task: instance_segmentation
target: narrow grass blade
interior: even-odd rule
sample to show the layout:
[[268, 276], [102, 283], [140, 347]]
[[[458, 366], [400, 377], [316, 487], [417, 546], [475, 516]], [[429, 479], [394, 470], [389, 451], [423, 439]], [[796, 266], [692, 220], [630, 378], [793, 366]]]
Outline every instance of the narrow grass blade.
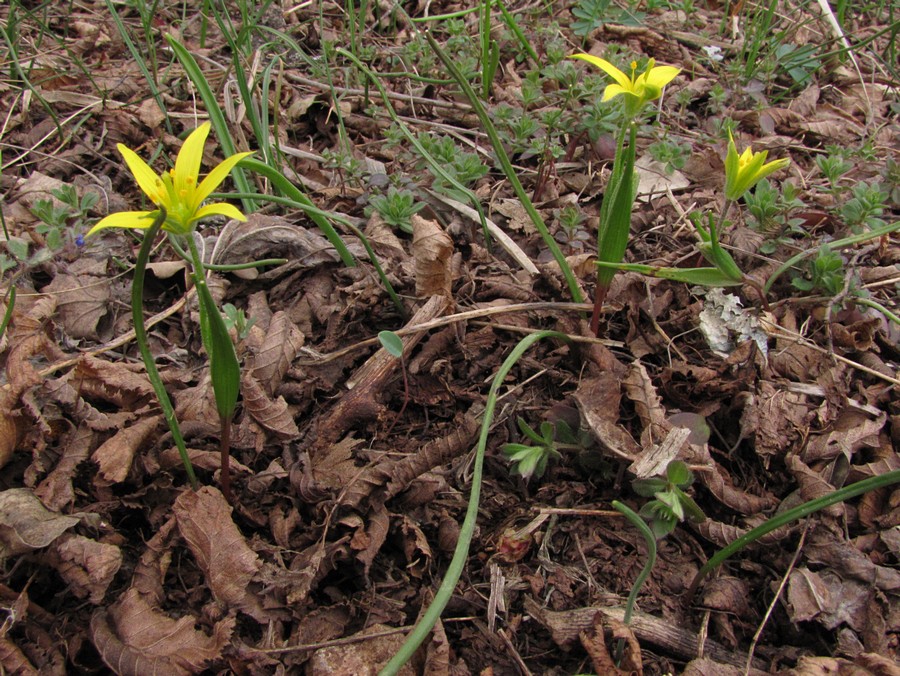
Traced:
[[[198, 91], [206, 107], [212, 124], [226, 156], [235, 155], [237, 151], [223, 113], [205, 77], [190, 52], [174, 38], [170, 35], [166, 35], [166, 39], [188, 76]], [[245, 193], [253, 192], [251, 185], [239, 167], [235, 167], [231, 174], [238, 190]], [[243, 201], [244, 212], [251, 212], [255, 210], [254, 204], [249, 201]]]
[[481, 488], [484, 457], [488, 438], [501, 388], [508, 373], [531, 346], [538, 341], [547, 338], [557, 338], [568, 342], [566, 335], [554, 331], [542, 330], [528, 336], [519, 342], [499, 368], [493, 380], [486, 400], [481, 430], [475, 451], [475, 458], [472, 468], [472, 486], [467, 509], [454, 553], [446, 574], [430, 605], [408, 637], [401, 648], [381, 671], [378, 676], [394, 676], [412, 656], [431, 631], [448, 603], [460, 578], [467, 559], [476, 524]]

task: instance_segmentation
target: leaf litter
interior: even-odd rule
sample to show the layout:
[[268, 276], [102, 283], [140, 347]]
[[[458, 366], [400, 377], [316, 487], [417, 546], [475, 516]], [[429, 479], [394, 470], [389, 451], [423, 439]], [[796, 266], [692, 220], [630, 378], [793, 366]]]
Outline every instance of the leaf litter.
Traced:
[[[897, 327], [864, 307], [827, 311], [827, 299], [796, 295], [786, 282], [773, 289], [771, 314], [756, 314], [757, 294], [705, 299], [686, 286], [627, 273], [615, 278], [604, 316], [606, 340], [591, 339], [562, 276], [500, 174], [483, 174], [474, 184], [496, 242], [489, 248], [472, 206], [438, 190], [407, 149], [385, 144], [386, 118], [367, 111], [363, 91], [334, 71], [333, 90], [297, 69], [282, 72], [273, 99], [288, 163], [317, 206], [363, 228], [409, 315], [403, 317], [385, 295], [363, 247], [346, 237], [360, 265], [349, 269], [301, 212], [262, 213], [201, 232], [210, 261], [226, 264], [283, 256], [289, 263], [262, 271], [214, 272], [208, 282], [218, 302], [231, 302], [255, 322], [244, 335], [234, 334], [244, 371], [232, 445], [237, 496], [230, 506], [217, 489], [218, 435], [211, 384], [204, 373], [196, 306], [178, 259], [160, 254], [150, 265], [146, 311], [153, 350], [205, 487], [192, 493], [129, 334], [127, 273], [135, 242], [118, 234], [82, 249], [68, 245], [17, 278], [19, 296], [0, 346], [4, 376], [0, 396], [0, 555], [4, 568], [0, 667], [11, 673], [377, 673], [430, 601], [456, 543], [469, 489], [471, 456], [490, 379], [522, 333], [551, 326], [579, 341], [538, 347], [514, 369], [492, 429], [478, 529], [464, 574], [444, 617], [404, 673], [898, 674], [900, 514], [896, 490], [882, 489], [771, 533], [735, 558], [688, 605], [686, 587], [710, 554], [780, 510], [900, 466]], [[35, 251], [47, 242], [31, 209], [65, 183], [105, 197], [91, 218], [134, 206], [123, 168], [112, 165], [117, 142], [174, 156], [196, 113], [175, 67], [161, 99], [177, 128], [171, 131], [105, 9], [91, 16], [81, 6], [70, 9], [72, 34], [60, 43], [90, 67], [90, 79], [32, 43], [22, 44], [38, 93], [60, 115], [90, 110], [76, 136], [62, 142], [46, 109], [16, 81], [0, 81], [0, 97], [11, 114], [0, 135], [4, 150], [3, 212], [8, 230]], [[634, 215], [633, 259], [670, 265], [693, 255], [684, 212], [717, 200], [724, 149], [699, 141], [699, 130], [722, 123], [714, 104], [717, 71], [702, 46], [734, 54], [734, 44], [681, 28], [678, 11], [663, 11], [638, 28], [605, 23], [586, 37], [586, 50], [616, 45], [693, 71], [670, 88], [660, 110], [685, 130], [692, 156], [676, 172], [650, 159], [641, 164], [642, 196]], [[844, 180], [872, 181], [878, 162], [897, 161], [896, 81], [873, 71], [865, 83], [840, 64], [775, 102], [760, 88], [733, 93], [726, 112], [759, 149], [790, 151], [801, 172], [809, 247], [846, 235], [810, 158], [835, 141], [870, 148]], [[515, 162], [585, 290], [594, 284], [590, 250], [609, 153], [600, 138], [545, 166], [539, 153], [520, 149]], [[708, 516], [660, 542], [660, 561], [639, 597], [635, 621], [622, 625], [622, 606], [647, 552], [638, 534], [607, 507], [614, 498], [640, 506], [629, 484], [678, 458], [697, 475], [692, 495]], [[518, 439], [518, 416], [535, 425], [565, 419], [582, 440], [537, 482], [510, 476], [499, 447]], [[433, 135], [446, 132], [491, 160], [469, 109], [432, 85], [392, 92], [399, 114]], [[407, 180], [427, 206], [411, 216], [411, 238], [363, 209], [382, 176]], [[338, 16], [302, 5], [283, 12], [275, 5], [261, 21], [292, 30], [309, 51], [347, 31]], [[857, 272], [870, 294], [895, 310], [900, 253], [895, 235], [882, 237]], [[528, 86], [526, 67], [506, 53], [492, 92], [495, 102], [517, 106]], [[751, 254], [767, 239], [740, 221], [728, 243]], [[378, 330], [397, 331], [404, 341], [405, 364], [377, 347]], [[232, 111], [231, 126], [243, 144], [253, 133], [245, 111]], [[700, 27], [723, 21], [722, 10], [704, 6], [691, 15]], [[202, 54], [226, 63], [222, 39], [214, 30]], [[582, 210], [585, 220], [568, 232], [559, 223], [565, 207]], [[780, 582], [785, 589], [757, 641], [753, 638]], [[609, 653], [622, 637], [625, 660], [616, 666]], [[234, 75], [208, 72], [228, 92]], [[189, 26], [181, 34], [200, 53], [199, 38]], [[897, 218], [896, 197], [881, 218]], [[41, 34], [25, 22], [22, 36]]]

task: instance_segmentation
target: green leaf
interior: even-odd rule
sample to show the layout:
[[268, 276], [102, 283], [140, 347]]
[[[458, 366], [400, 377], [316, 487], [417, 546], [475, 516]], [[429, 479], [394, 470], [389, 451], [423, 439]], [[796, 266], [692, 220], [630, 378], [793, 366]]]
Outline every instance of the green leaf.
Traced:
[[674, 460], [667, 465], [666, 475], [669, 482], [674, 485], [682, 488], [688, 486], [692, 483], [693, 479], [692, 473], [684, 461]]
[[28, 256], [28, 244], [24, 239], [13, 236], [6, 241], [6, 245], [7, 249], [17, 260], [22, 261], [26, 260]]
[[[211, 378], [218, 414], [224, 419], [230, 419], [234, 412], [240, 388], [240, 367], [235, 350], [223, 318], [212, 297], [205, 280], [195, 278], [201, 318], [201, 334], [209, 357]], [[205, 324], [206, 330], [202, 330]]]
[[679, 268], [659, 267], [640, 264], [615, 264], [597, 261], [596, 266], [603, 268], [610, 268], [625, 271], [631, 271], [650, 276], [684, 283], [715, 287], [737, 286], [742, 285], [742, 281], [735, 280], [726, 275], [717, 268]]
[[662, 491], [666, 490], [667, 486], [666, 480], [661, 478], [647, 478], [633, 481], [632, 484], [633, 490], [639, 495], [643, 497], [652, 497]]
[[534, 443], [540, 445], [544, 445], [544, 438], [540, 435], [532, 428], [528, 424], [523, 418], [517, 416], [517, 424], [522, 434], [530, 439]]
[[378, 339], [386, 351], [393, 356], [397, 358], [401, 358], [403, 354], [403, 343], [401, 338], [394, 332], [385, 330], [378, 333]]

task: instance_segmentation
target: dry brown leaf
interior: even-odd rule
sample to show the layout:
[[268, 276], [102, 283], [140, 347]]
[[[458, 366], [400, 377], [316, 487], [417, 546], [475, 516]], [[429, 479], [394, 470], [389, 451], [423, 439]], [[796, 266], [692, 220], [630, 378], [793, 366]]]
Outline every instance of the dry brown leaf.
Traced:
[[176, 499], [173, 509], [180, 533], [187, 543], [205, 576], [213, 596], [220, 602], [229, 607], [243, 611], [264, 623], [267, 618], [258, 598], [249, 587], [263, 567], [257, 555], [249, 547], [231, 517], [232, 508], [216, 488], [205, 486], [198, 491], [186, 490]]
[[207, 662], [218, 659], [230, 639], [235, 623], [235, 617], [229, 617], [215, 624], [212, 637], [194, 628], [198, 618], [188, 615], [175, 620], [153, 608], [133, 587], [109, 610], [99, 609], [93, 614], [90, 625], [92, 641], [104, 662], [119, 676], [145, 676], [149, 674], [165, 674], [169, 676], [186, 676], [203, 672]]
[[356, 557], [363, 565], [363, 573], [366, 578], [377, 554], [386, 540], [390, 529], [390, 517], [386, 509], [383, 505], [371, 510], [368, 515], [365, 529], [360, 528], [350, 541], [350, 546], [356, 553]]
[[254, 356], [252, 374], [263, 386], [270, 396], [274, 394], [297, 355], [304, 342], [304, 335], [290, 320], [286, 313], [280, 311], [275, 313], [272, 317], [262, 345], [258, 353]]
[[47, 546], [80, 521], [79, 517], [61, 514], [50, 511], [42, 504], [30, 489], [22, 488], [11, 488], [0, 493], [0, 560], [12, 555], [23, 553]]
[[107, 273], [105, 260], [95, 260], [87, 257], [77, 259], [71, 263], [65, 273], [58, 273], [43, 291], [56, 294], [59, 317], [68, 335], [75, 338], [99, 339], [98, 324], [107, 311], [107, 306], [110, 296], [110, 280]]
[[78, 362], [69, 374], [68, 379], [84, 397], [88, 399], [96, 397], [114, 405], [120, 409], [135, 411], [140, 409], [144, 403], [156, 398], [151, 384], [145, 373], [142, 364], [127, 364], [123, 362], [111, 362], [85, 354]]
[[284, 398], [280, 396], [273, 400], [268, 395], [255, 377], [244, 371], [241, 386], [244, 407], [259, 424], [279, 437], [286, 439], [296, 439], [301, 435], [295, 423], [289, 407]]
[[452, 265], [453, 243], [450, 237], [436, 221], [426, 219], [414, 214], [411, 218], [413, 229], [413, 237], [412, 252], [415, 263], [416, 277], [416, 295], [421, 298], [438, 295], [448, 299], [452, 297], [451, 293], [452, 281]]
[[47, 507], [54, 510], [60, 510], [64, 507], [73, 503], [75, 499], [75, 493], [72, 483], [78, 465], [88, 458], [91, 449], [96, 447], [96, 439], [98, 435], [86, 424], [81, 424], [63, 437], [61, 445], [63, 449], [63, 454], [53, 469], [40, 483], [33, 491]]
[[156, 430], [157, 426], [162, 419], [161, 415], [144, 417], [132, 425], [121, 430], [97, 448], [90, 457], [98, 464], [101, 477], [109, 483], [118, 483], [125, 480], [135, 455], [151, 434]]
[[354, 457], [353, 451], [362, 441], [349, 436], [331, 445], [322, 455], [318, 456], [312, 469], [312, 475], [317, 485], [332, 491], [340, 490], [349, 485], [351, 481], [355, 479], [360, 472], [361, 468], [357, 466]]
[[833, 459], [842, 453], [849, 461], [862, 447], [877, 447], [879, 443], [879, 435], [887, 419], [887, 413], [883, 412], [873, 419], [865, 413], [848, 407], [841, 412], [830, 431], [826, 434], [812, 435], [802, 454], [803, 461], [811, 464], [817, 461]]
[[18, 646], [12, 641], [5, 637], [0, 637], [0, 667], [2, 667], [3, 673], [12, 674], [16, 674], [16, 676], [39, 676], [40, 672], [36, 669]]
[[666, 417], [666, 412], [658, 395], [655, 387], [644, 365], [638, 361], [634, 361], [622, 383], [624, 392], [633, 403], [643, 426], [641, 437], [641, 446], [645, 449], [662, 442], [665, 438], [670, 427]]
[[639, 457], [641, 449], [628, 432], [618, 423], [620, 416], [621, 380], [613, 374], [606, 371], [595, 378], [585, 379], [580, 382], [573, 398], [586, 424], [600, 445], [602, 450], [610, 453], [619, 459], [633, 462]]
[[214, 246], [224, 254], [215, 262], [228, 263], [243, 263], [247, 261], [275, 257], [282, 257], [290, 259], [290, 269], [301, 270], [340, 260], [337, 253], [325, 237], [316, 230], [301, 227], [280, 216], [267, 215], [256, 212], [247, 215], [247, 220], [241, 223], [233, 222], [221, 233]]
[[57, 571], [69, 586], [69, 590], [79, 598], [88, 598], [91, 603], [96, 605], [102, 601], [109, 586], [122, 564], [122, 553], [118, 546], [103, 543], [78, 535], [64, 534], [55, 541], [49, 557]]
[[[622, 622], [597, 612], [594, 621], [594, 626], [579, 633], [579, 639], [592, 661], [595, 672], [599, 674], [608, 674], [612, 676], [639, 676], [643, 674], [641, 654], [638, 642], [630, 628]], [[606, 630], [610, 631], [609, 645], [614, 646], [622, 641], [624, 649], [621, 658], [621, 662], [617, 665], [608, 648], [605, 636]]]
[[13, 407], [8, 396], [3, 396], [0, 400], [0, 468], [4, 467], [11, 460], [16, 447], [20, 438], [19, 427], [17, 423], [17, 419], [12, 410]]

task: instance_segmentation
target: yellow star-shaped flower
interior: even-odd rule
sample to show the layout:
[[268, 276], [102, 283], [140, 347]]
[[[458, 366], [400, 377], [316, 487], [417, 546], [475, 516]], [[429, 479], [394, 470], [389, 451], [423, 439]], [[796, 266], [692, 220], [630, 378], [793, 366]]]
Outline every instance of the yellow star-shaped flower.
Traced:
[[[226, 203], [202, 204], [225, 179], [238, 162], [253, 153], [247, 152], [237, 153], [227, 158], [219, 164], [199, 183], [199, 172], [205, 142], [210, 130], [210, 123], [206, 122], [193, 131], [187, 138], [179, 152], [173, 169], [157, 175], [150, 166], [133, 151], [122, 144], [116, 145], [138, 185], [154, 204], [166, 209], [167, 219], [162, 229], [181, 235], [188, 235], [198, 221], [213, 215], [219, 215], [244, 221], [245, 217], [235, 206]], [[155, 211], [124, 211], [107, 215], [89, 230], [88, 236], [107, 228], [134, 228], [141, 229], [149, 227], [159, 212]]]
[[754, 153], [749, 145], [739, 156], [733, 137], [729, 130], [729, 144], [725, 164], [725, 189], [726, 199], [736, 201], [746, 192], [764, 178], [784, 167], [790, 163], [790, 159], [779, 159], [766, 163], [767, 151]]
[[615, 83], [607, 86], [604, 92], [603, 102], [623, 94], [626, 98], [626, 109], [630, 115], [634, 115], [648, 102], [659, 98], [663, 88], [673, 80], [679, 73], [681, 69], [671, 66], [655, 66], [655, 59], [650, 59], [645, 71], [636, 75], [637, 63], [632, 61], [630, 76], [606, 60], [589, 54], [575, 54], [571, 57], [583, 60], [602, 70], [615, 80]]

